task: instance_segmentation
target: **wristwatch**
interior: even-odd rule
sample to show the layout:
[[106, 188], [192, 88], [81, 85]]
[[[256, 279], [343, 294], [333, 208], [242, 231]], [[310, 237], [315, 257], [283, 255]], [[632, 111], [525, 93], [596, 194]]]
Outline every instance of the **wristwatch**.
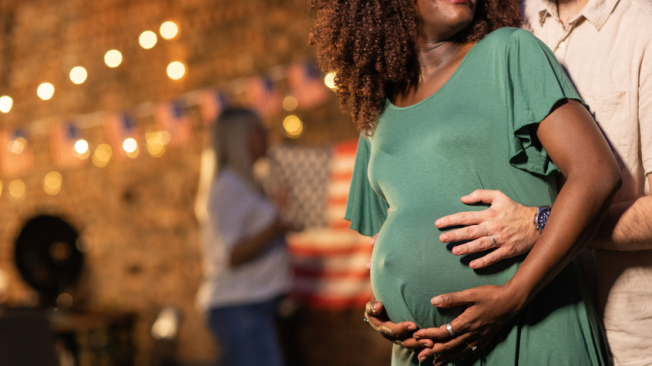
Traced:
[[535, 215], [534, 220], [535, 227], [540, 233], [544, 228], [547, 223], [551, 211], [551, 207], [547, 206], [541, 206], [543, 207], [538, 207], [538, 211]]

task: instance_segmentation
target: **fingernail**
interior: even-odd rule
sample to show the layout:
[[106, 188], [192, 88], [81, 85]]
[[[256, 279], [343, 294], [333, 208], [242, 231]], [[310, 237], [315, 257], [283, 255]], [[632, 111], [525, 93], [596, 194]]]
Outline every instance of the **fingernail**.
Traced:
[[436, 297], [431, 300], [431, 304], [435, 306], [439, 305], [443, 302], [442, 301], [441, 297]]
[[411, 331], [417, 330], [416, 329], [416, 327], [414, 325], [410, 325], [406, 328]]
[[377, 237], [372, 237], [370, 241], [370, 244], [373, 245], [375, 244], [376, 238]]
[[443, 221], [440, 219], [438, 220], [436, 220], [435, 223], [436, 226], [442, 225]]
[[413, 334], [413, 338], [417, 339], [415, 340], [420, 340], [421, 338], [419, 335]]
[[373, 307], [374, 312], [376, 312], [378, 309], [378, 304], [374, 304]]
[[426, 357], [425, 356], [421, 356], [420, 358], [419, 356], [419, 361], [421, 362], [425, 361]]
[[448, 241], [448, 236], [444, 234], [442, 236], [441, 234], [441, 238], [440, 236], [442, 242]]
[[370, 263], [367, 263], [366, 266], [367, 270], [370, 270]]
[[459, 255], [464, 254], [464, 250], [460, 248], [454, 248], [454, 254]]
[[471, 262], [470, 265], [470, 267], [475, 269], [477, 266], [478, 265], [474, 262]]

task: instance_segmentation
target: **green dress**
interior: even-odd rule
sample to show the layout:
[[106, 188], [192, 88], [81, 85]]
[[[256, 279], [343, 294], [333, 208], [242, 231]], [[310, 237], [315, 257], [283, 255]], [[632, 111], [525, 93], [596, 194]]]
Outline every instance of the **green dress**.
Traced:
[[[504, 27], [493, 32], [473, 46], [449, 80], [440, 90], [415, 105], [399, 109], [388, 101], [371, 138], [360, 138], [346, 216], [351, 222], [351, 228], [367, 236], [378, 235], [371, 262], [371, 280], [375, 297], [383, 303], [391, 320], [395, 322], [414, 321], [421, 328], [442, 326], [463, 312], [462, 308], [440, 310], [430, 305], [430, 299], [438, 294], [455, 292], [483, 285], [502, 285], [513, 276], [525, 256], [503, 261], [485, 269], [473, 270], [467, 264], [478, 255], [458, 257], [451, 253], [453, 245], [441, 243], [438, 238], [441, 231], [433, 224], [437, 218], [462, 211], [487, 209], [481, 205], [466, 206], [459, 199], [477, 189], [500, 190], [519, 203], [529, 206], [552, 205], [557, 195], [556, 177], [558, 170], [537, 140], [534, 127], [547, 116], [557, 101], [564, 99], [581, 99], [550, 50], [528, 31]], [[466, 365], [609, 365], [607, 346], [581, 274], [574, 262], [568, 266], [478, 354], [455, 364]], [[391, 365], [419, 365], [414, 352], [395, 345]], [[430, 358], [423, 365], [433, 365]]]

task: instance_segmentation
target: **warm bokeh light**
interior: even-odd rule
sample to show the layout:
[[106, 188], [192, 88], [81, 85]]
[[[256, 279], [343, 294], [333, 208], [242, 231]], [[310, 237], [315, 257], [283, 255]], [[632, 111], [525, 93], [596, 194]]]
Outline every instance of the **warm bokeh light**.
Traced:
[[335, 79], [334, 81], [335, 76], [335, 72], [330, 72], [325, 76], [324, 81], [325, 85], [332, 90], [336, 90], [337, 88], [335, 84]]
[[125, 139], [122, 145], [122, 146], [126, 153], [134, 152], [138, 147], [136, 140], [132, 138], [128, 138], [126, 139]]
[[167, 131], [156, 131], [155, 127], [152, 126], [152, 128], [148, 128], [148, 131], [145, 135], [147, 147], [146, 147], [151, 156], [156, 157], [162, 156], [165, 152], [165, 146], [170, 140], [170, 133]]
[[92, 161], [94, 165], [101, 168], [106, 166], [110, 160], [112, 155], [112, 151], [111, 147], [107, 144], [101, 144], [96, 148], [92, 158]]
[[89, 146], [87, 141], [83, 139], [79, 139], [81, 140], [76, 141], [74, 145], [74, 149], [76, 153], [81, 155], [87, 153], [89, 149]]
[[40, 84], [37, 90], [37, 95], [43, 100], [47, 100], [51, 99], [55, 91], [55, 89], [53, 85], [47, 82], [45, 83]]
[[139, 43], [142, 48], [146, 49], [150, 49], [154, 47], [156, 45], [157, 41], [157, 37], [155, 33], [151, 31], [147, 30], [149, 31], [144, 31], [139, 37]]
[[23, 200], [25, 196], [26, 188], [24, 183], [20, 180], [14, 180], [8, 184], [8, 190], [10, 197], [10, 199], [15, 202], [19, 202]]
[[170, 78], [174, 80], [177, 80], [181, 78], [185, 73], [185, 66], [180, 62], [176, 61], [171, 63], [170, 63], [167, 68], [167, 73]]
[[8, 113], [11, 109], [13, 105], [13, 100], [11, 97], [7, 96], [4, 96], [0, 97], [0, 112], [4, 113]]
[[56, 171], [51, 171], [45, 176], [44, 181], [44, 189], [47, 194], [51, 195], [55, 195], [59, 193], [61, 189], [62, 177], [60, 173]]
[[74, 84], [82, 84], [87, 78], [87, 72], [85, 68], [80, 66], [75, 66], [77, 67], [72, 68], [69, 75], [71, 80]]
[[174, 22], [170, 21], [166, 21], [161, 25], [160, 29], [160, 33], [163, 38], [168, 40], [174, 38], [178, 33], [178, 27]]
[[15, 154], [19, 154], [22, 153], [27, 145], [27, 141], [24, 137], [19, 137], [9, 142], [7, 147], [9, 151]]
[[291, 111], [295, 110], [298, 106], [298, 102], [297, 98], [291, 95], [289, 95], [284, 98], [282, 102], [283, 108], [287, 111]]
[[122, 61], [122, 55], [119, 51], [114, 49], [115, 50], [110, 50], [105, 54], [104, 59], [106, 65], [112, 68], [114, 68], [120, 65]]
[[283, 126], [287, 136], [291, 138], [296, 138], [300, 136], [303, 130], [303, 125], [301, 121], [296, 115], [290, 115], [285, 118], [283, 122]]

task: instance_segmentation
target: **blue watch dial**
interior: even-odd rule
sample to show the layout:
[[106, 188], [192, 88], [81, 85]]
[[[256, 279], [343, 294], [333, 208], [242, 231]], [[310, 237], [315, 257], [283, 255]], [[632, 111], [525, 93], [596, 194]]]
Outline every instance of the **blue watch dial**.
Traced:
[[551, 207], [539, 207], [538, 212], [536, 219], [536, 224], [538, 231], [542, 231], [547, 223], [551, 211]]

